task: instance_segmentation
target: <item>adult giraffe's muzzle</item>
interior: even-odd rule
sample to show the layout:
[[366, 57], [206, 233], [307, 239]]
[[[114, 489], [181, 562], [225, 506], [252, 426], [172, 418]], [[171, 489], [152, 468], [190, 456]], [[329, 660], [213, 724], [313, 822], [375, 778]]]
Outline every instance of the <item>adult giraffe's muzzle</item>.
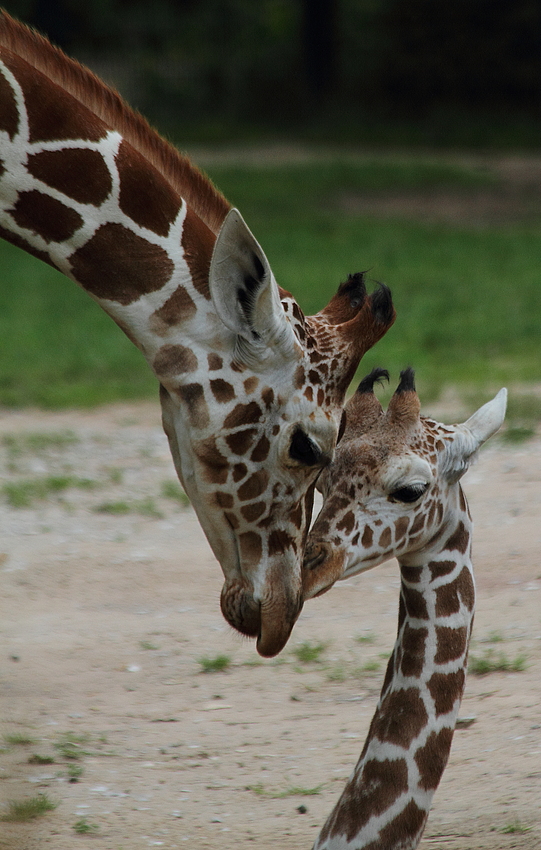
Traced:
[[224, 617], [231, 626], [244, 635], [257, 639], [256, 646], [258, 653], [264, 657], [272, 657], [278, 654], [286, 644], [303, 605], [303, 597], [300, 587], [296, 592], [281, 584], [262, 600], [255, 599], [253, 588], [235, 582], [229, 583], [225, 582], [221, 595], [221, 609]]

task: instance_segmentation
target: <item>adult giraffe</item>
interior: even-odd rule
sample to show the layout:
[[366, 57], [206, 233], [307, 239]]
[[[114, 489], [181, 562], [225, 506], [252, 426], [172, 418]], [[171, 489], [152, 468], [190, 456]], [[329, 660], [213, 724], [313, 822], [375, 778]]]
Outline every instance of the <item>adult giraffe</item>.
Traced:
[[373, 370], [346, 405], [347, 424], [334, 461], [323, 473], [319, 483], [325, 500], [308, 538], [304, 568], [304, 585], [307, 598], [325, 592], [336, 580], [370, 569], [395, 556], [400, 564], [401, 582], [398, 633], [377, 707], [360, 759], [315, 845], [313, 850], [414, 850], [419, 844], [434, 794], [447, 762], [465, 683], [466, 664], [474, 612], [475, 591], [471, 557], [471, 517], [460, 482], [482, 444], [502, 425], [508, 396], [505, 389], [461, 425], [447, 426], [420, 415], [420, 403], [415, 391], [413, 370], [403, 371], [400, 383], [385, 414], [373, 391], [374, 383], [389, 374], [382, 370]]
[[107, 86], [44, 39], [3, 13], [0, 18], [0, 235], [59, 269], [85, 289], [140, 349], [160, 382], [163, 422], [177, 471], [226, 578], [220, 603], [227, 621], [242, 633], [256, 637], [258, 652], [271, 657], [285, 645], [302, 605], [300, 565], [305, 534], [311, 515], [313, 484], [318, 471], [330, 461], [337, 438], [344, 394], [362, 354], [384, 334], [395, 319], [391, 299], [386, 287], [367, 297], [362, 274], [352, 275], [326, 307], [314, 317], [305, 317], [292, 297], [278, 288], [264, 253], [239, 215], [191, 163], [163, 140]]

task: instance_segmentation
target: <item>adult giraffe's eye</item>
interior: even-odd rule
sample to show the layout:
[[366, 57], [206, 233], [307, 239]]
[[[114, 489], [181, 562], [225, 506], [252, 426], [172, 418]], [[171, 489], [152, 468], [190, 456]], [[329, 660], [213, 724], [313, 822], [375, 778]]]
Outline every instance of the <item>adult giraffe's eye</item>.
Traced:
[[392, 501], [406, 503], [413, 503], [419, 499], [427, 490], [429, 485], [424, 483], [420, 483], [399, 488], [389, 494], [389, 499]]
[[298, 428], [293, 433], [289, 449], [289, 455], [291, 459], [305, 466], [317, 466], [321, 461], [322, 453], [319, 448], [302, 429]]

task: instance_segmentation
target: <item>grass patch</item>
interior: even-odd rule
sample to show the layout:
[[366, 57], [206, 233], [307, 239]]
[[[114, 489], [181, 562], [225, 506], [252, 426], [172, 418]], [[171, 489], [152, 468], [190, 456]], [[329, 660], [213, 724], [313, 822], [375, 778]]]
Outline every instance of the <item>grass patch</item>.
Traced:
[[508, 824], [501, 829], [501, 833], [506, 834], [523, 834], [531, 831], [531, 827], [524, 826], [517, 818], [513, 822]]
[[42, 756], [38, 754], [34, 754], [28, 758], [28, 763], [31, 764], [44, 765], [53, 764], [55, 761], [54, 757], [50, 756]]
[[[445, 190], [466, 196], [495, 188], [495, 177], [480, 169], [422, 155], [381, 154], [365, 159], [320, 160], [311, 163], [209, 167], [210, 175], [242, 213], [264, 247], [280, 285], [292, 291], [308, 314], [321, 309], [350, 271], [370, 268], [370, 276], [392, 286], [398, 313], [397, 325], [364, 360], [363, 373], [382, 363], [396, 375], [408, 363], [416, 364], [421, 392], [439, 392], [445, 385], [462, 383], [477, 387], [533, 380], [538, 374], [538, 349], [541, 290], [538, 280], [541, 232], [536, 223], [514, 219], [497, 225], [470, 226], [464, 219], [451, 223], [413, 221], [401, 213], [386, 219], [357, 211], [348, 199], [373, 197], [387, 192], [397, 195]], [[156, 396], [157, 384], [140, 353], [86, 294], [49, 266], [4, 242], [0, 243], [0, 264], [5, 278], [0, 297], [0, 404], [7, 406], [69, 407]]]
[[92, 754], [83, 748], [83, 745], [88, 743], [89, 739], [87, 735], [80, 735], [68, 732], [61, 735], [59, 741], [53, 745], [62, 758], [75, 761], [80, 759], [84, 756]]
[[73, 431], [68, 430], [53, 432], [29, 432], [21, 434], [5, 434], [2, 436], [1, 443], [11, 457], [18, 457], [25, 454], [42, 454], [52, 450], [63, 450], [78, 443], [79, 439]]
[[323, 784], [312, 788], [306, 788], [299, 786], [289, 786], [286, 790], [279, 792], [266, 791], [264, 787], [261, 783], [254, 785], [246, 786], [246, 790], [249, 790], [258, 795], [274, 799], [282, 799], [291, 796], [314, 796], [320, 794], [323, 787]]
[[9, 505], [15, 508], [29, 508], [37, 501], [44, 501], [51, 497], [56, 496], [71, 488], [90, 490], [98, 486], [96, 481], [64, 475], [51, 475], [40, 478], [30, 479], [23, 479], [3, 484], [1, 492]]
[[372, 633], [368, 633], [364, 635], [358, 635], [354, 637], [354, 642], [361, 644], [372, 644], [375, 642], [376, 638], [375, 634]]
[[75, 822], [73, 826], [73, 830], [78, 834], [84, 835], [85, 834], [96, 834], [99, 830], [99, 826], [96, 824], [88, 823], [87, 818], [82, 818]]
[[154, 644], [149, 641], [141, 640], [139, 643], [140, 648], [147, 651], [156, 650], [160, 649], [159, 648], [158, 646]]
[[35, 744], [37, 742], [32, 738], [24, 733], [9, 733], [3, 736], [4, 742], [9, 745], [20, 746], [26, 746]]
[[292, 652], [299, 662], [304, 663], [311, 663], [319, 661], [322, 655], [328, 647], [328, 643], [323, 642], [317, 643], [313, 643], [310, 641], [305, 641], [292, 649]]
[[231, 660], [230, 656], [221, 654], [213, 657], [202, 657], [197, 660], [201, 667], [201, 672], [206, 673], [212, 673], [225, 671], [231, 666]]
[[169, 480], [163, 482], [161, 488], [161, 497], [176, 501], [183, 507], [188, 507], [191, 501], [181, 486], [177, 481]]
[[94, 506], [92, 510], [97, 513], [109, 514], [115, 516], [119, 516], [131, 514], [137, 514], [152, 518], [163, 518], [163, 513], [157, 508], [154, 500], [150, 497], [141, 500], [133, 502], [121, 500], [110, 502], [104, 502]]
[[45, 814], [55, 809], [57, 805], [50, 800], [46, 794], [39, 794], [35, 797], [19, 801], [8, 801], [8, 811], [2, 816], [1, 820], [5, 821], [22, 822], [32, 820]]
[[496, 653], [493, 649], [489, 649], [481, 656], [471, 656], [468, 665], [468, 671], [476, 675], [484, 675], [495, 672], [523, 672], [526, 668], [526, 656], [519, 654], [514, 659], [510, 659], [503, 653]]

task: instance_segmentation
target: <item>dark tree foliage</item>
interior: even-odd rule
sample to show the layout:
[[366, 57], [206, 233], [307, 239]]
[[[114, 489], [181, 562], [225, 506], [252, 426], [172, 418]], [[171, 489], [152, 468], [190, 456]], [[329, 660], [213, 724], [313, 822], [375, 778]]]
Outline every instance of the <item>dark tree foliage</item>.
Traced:
[[119, 88], [126, 97], [153, 120], [180, 127], [191, 122], [266, 124], [275, 127], [300, 126], [311, 122], [360, 123], [366, 116], [424, 118], [443, 110], [474, 114], [482, 110], [538, 119], [541, 102], [541, 0], [454, 0], [445, 4], [431, 0], [178, 0], [15, 0], [3, 0], [8, 11], [36, 27]]

